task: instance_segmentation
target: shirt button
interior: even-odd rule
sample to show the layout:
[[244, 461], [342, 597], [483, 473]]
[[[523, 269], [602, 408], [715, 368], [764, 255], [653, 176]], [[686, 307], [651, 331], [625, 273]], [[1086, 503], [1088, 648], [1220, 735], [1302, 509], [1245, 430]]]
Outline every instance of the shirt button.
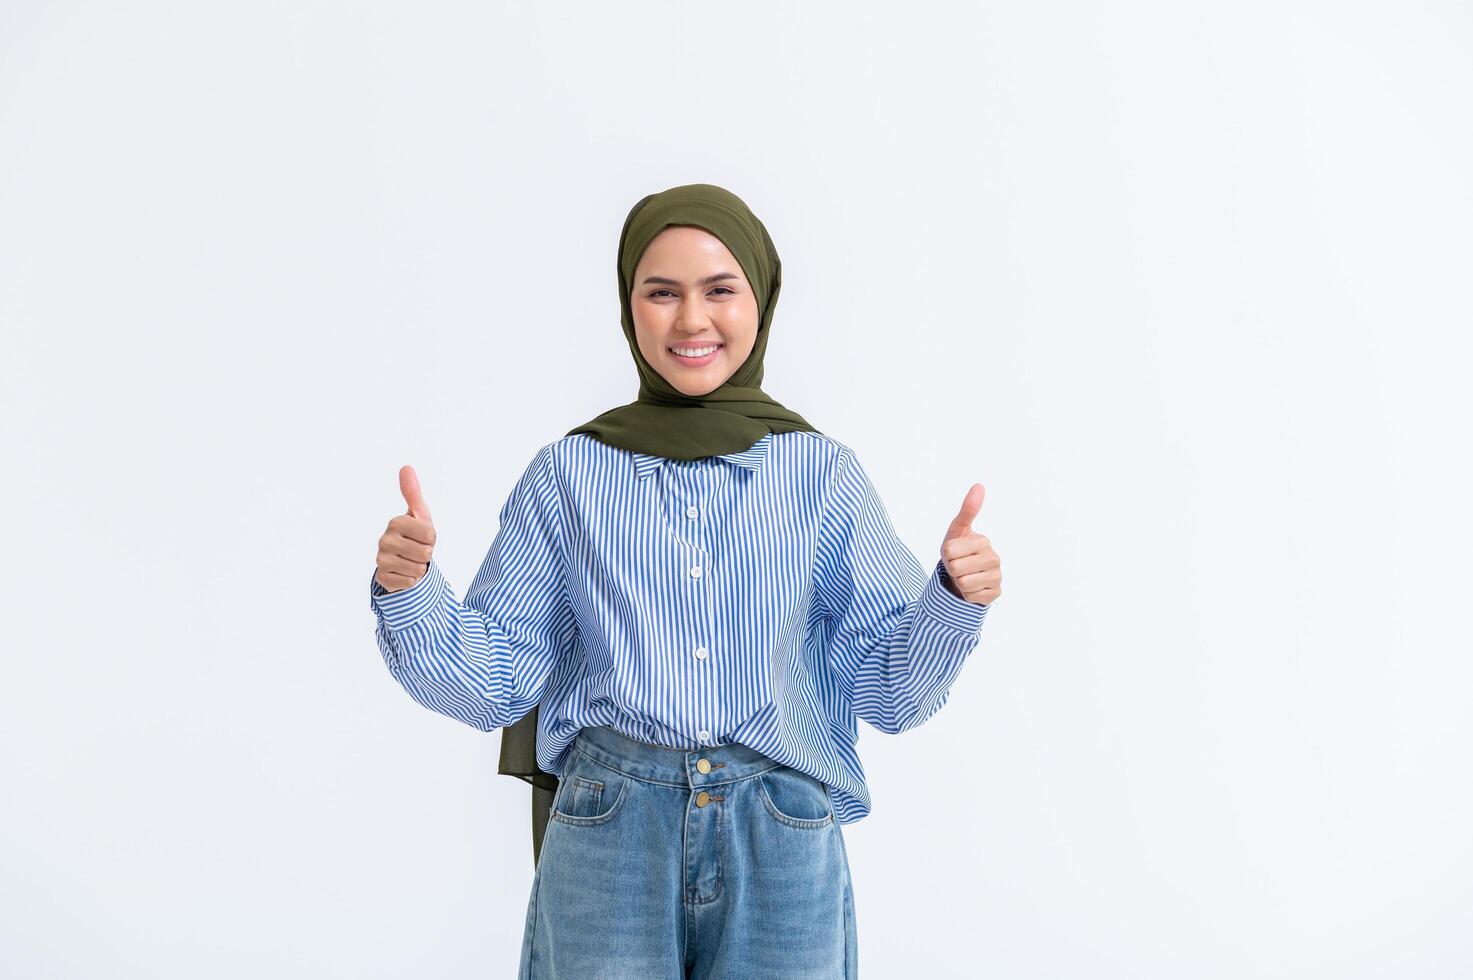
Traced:
[[710, 732], [706, 730], [700, 730], [697, 734], [699, 739], [702, 741], [708, 741], [710, 738]]
[[695, 578], [699, 578], [702, 574], [702, 569], [699, 565], [691, 567], [690, 571], [690, 575]]
[[699, 646], [694, 652], [696, 657], [703, 660], [707, 658], [709, 652], [707, 648], [703, 646]]
[[688, 507], [686, 513], [689, 518], [697, 518], [699, 514], [698, 508], [693, 505]]

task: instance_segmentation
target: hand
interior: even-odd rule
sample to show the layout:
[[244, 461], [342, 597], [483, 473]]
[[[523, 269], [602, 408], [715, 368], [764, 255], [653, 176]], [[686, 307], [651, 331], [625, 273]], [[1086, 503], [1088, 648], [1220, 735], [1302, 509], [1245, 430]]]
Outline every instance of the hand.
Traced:
[[1001, 583], [1000, 560], [987, 537], [972, 530], [972, 523], [979, 511], [985, 495], [985, 487], [979, 483], [973, 485], [964, 499], [960, 510], [949, 526], [939, 552], [950, 580], [947, 584], [953, 595], [973, 603], [986, 605], [999, 596]]
[[392, 518], [378, 543], [376, 581], [389, 592], [403, 591], [418, 583], [428, 570], [435, 538], [430, 512], [424, 501], [415, 472], [411, 466], [405, 465], [399, 472], [400, 489], [408, 507], [407, 513]]

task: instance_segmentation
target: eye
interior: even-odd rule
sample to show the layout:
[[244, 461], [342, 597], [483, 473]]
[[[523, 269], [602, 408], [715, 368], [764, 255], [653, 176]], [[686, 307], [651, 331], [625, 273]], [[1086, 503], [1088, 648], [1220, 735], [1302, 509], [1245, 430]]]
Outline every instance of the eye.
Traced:
[[[649, 298], [656, 298], [663, 294], [672, 294], [669, 289], [662, 287], [651, 291], [648, 295]], [[725, 286], [717, 286], [712, 288], [712, 292], [721, 291], [727, 294], [735, 295], [737, 291]]]

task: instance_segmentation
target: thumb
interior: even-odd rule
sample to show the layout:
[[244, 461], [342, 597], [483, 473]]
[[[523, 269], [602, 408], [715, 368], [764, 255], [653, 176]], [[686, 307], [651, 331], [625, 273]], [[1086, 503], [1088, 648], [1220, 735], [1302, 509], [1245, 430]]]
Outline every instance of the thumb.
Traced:
[[400, 489], [408, 507], [408, 511], [410, 515], [425, 521], [433, 526], [430, 510], [424, 500], [417, 476], [412, 466], [404, 465], [399, 472], [399, 479]]
[[948, 540], [973, 533], [972, 523], [979, 511], [985, 496], [985, 488], [980, 482], [972, 485], [964, 499], [960, 509], [948, 528], [945, 539]]

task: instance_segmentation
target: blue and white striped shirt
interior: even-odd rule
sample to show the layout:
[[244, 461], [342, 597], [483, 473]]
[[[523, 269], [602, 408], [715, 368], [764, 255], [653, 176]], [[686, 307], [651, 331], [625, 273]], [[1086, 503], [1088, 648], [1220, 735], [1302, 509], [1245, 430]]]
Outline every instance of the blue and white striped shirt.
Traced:
[[422, 705], [484, 731], [511, 725], [540, 703], [537, 766], [560, 777], [568, 748], [581, 727], [608, 725], [638, 740], [687, 749], [738, 741], [825, 783], [840, 824], [867, 816], [872, 806], [858, 752], [856, 715], [888, 734], [919, 726], [938, 710], [978, 637], [988, 607], [953, 596], [940, 558], [927, 579], [914, 553], [898, 538], [864, 468], [851, 448], [822, 433], [799, 431], [769, 434], [744, 451], [687, 461], [623, 450], [582, 432], [539, 448], [501, 510], [499, 529], [463, 603], [457, 599], [436, 561], [413, 587], [390, 593], [370, 578], [378, 644], [392, 676]]

